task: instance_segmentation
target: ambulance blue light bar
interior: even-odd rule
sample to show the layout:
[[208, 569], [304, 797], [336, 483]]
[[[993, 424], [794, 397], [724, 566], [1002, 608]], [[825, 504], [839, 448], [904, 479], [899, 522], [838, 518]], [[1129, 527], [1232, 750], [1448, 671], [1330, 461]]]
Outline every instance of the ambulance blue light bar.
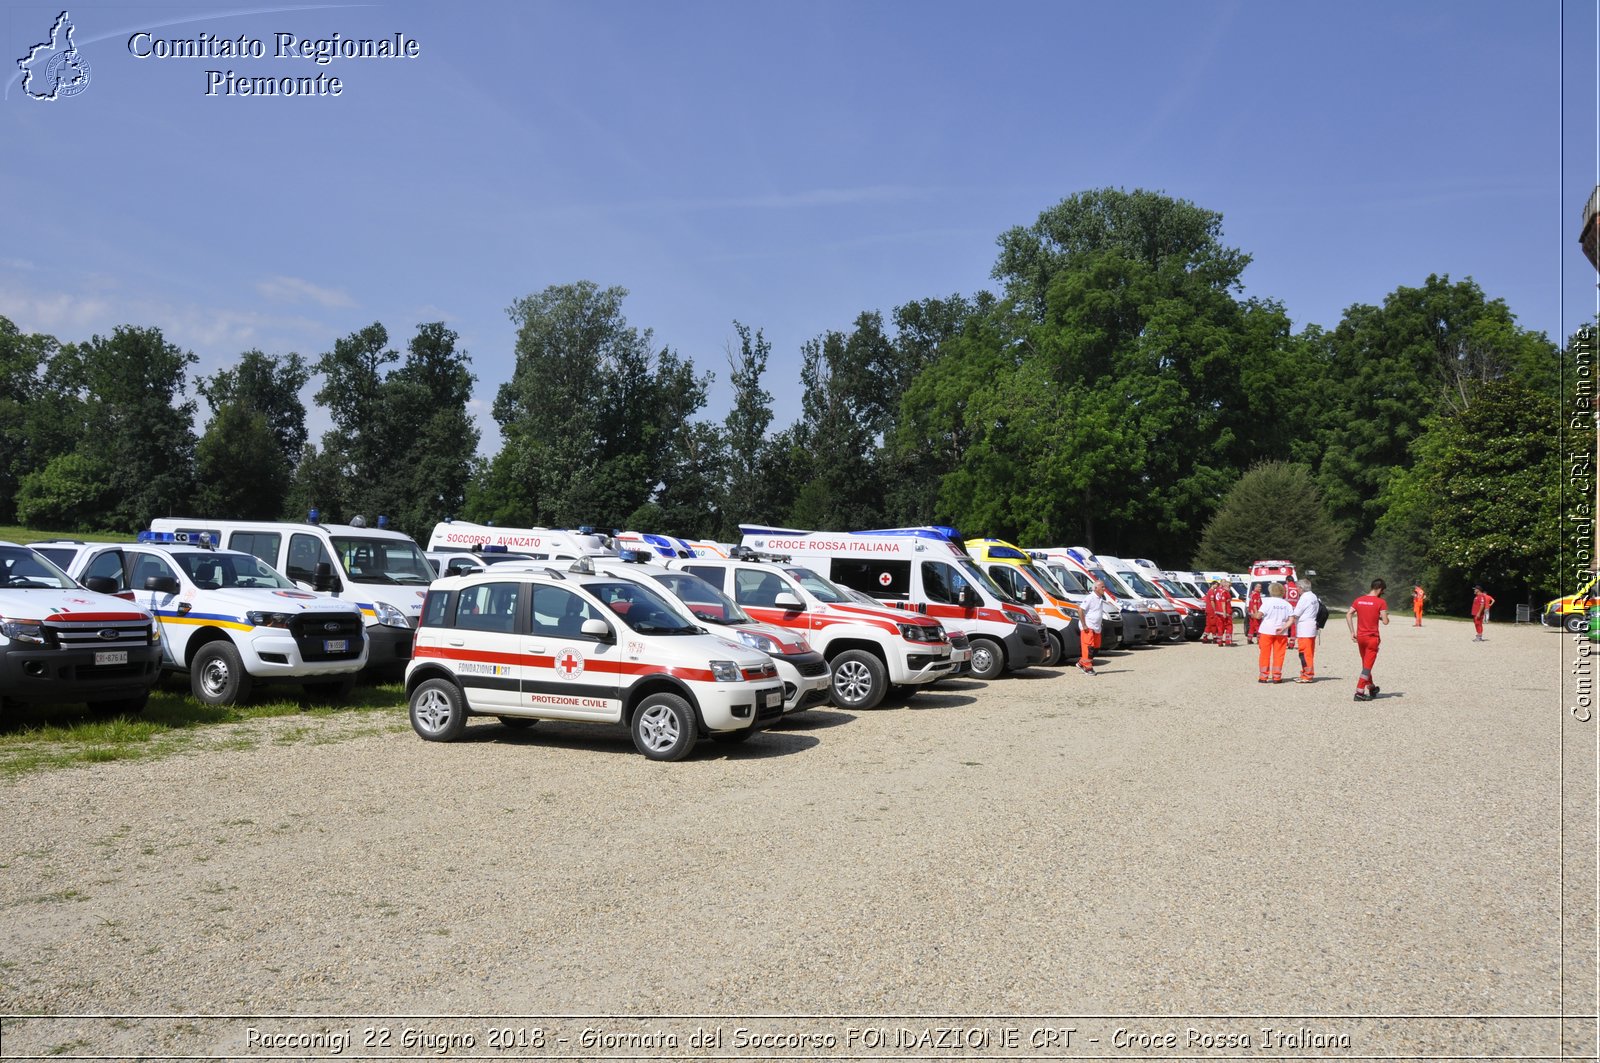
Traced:
[[162, 545], [191, 545], [210, 548], [215, 545], [217, 534], [211, 531], [194, 529], [182, 529], [175, 531], [162, 531], [146, 530], [138, 533], [136, 542]]

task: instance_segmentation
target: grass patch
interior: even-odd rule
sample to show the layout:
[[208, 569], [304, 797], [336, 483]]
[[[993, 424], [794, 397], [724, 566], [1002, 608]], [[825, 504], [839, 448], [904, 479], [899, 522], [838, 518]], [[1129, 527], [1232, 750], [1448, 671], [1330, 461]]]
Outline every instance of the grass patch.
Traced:
[[[102, 716], [81, 705], [38, 703], [8, 703], [0, 723], [0, 777], [10, 777], [75, 765], [158, 758], [202, 746], [244, 751], [256, 747], [258, 739], [231, 726], [255, 719], [289, 716], [323, 720], [356, 712], [393, 714], [396, 719], [403, 717], [404, 697], [400, 683], [359, 685], [343, 705], [308, 707], [297, 685], [266, 688], [244, 705], [225, 707], [203, 705], [175, 685], [185, 681], [173, 678], [156, 687], [143, 714]], [[325, 729], [312, 725], [292, 728], [273, 740], [280, 744], [335, 741]], [[373, 734], [383, 728], [361, 727], [355, 733]]]
[[133, 534], [117, 532], [76, 532], [37, 530], [14, 526], [0, 526], [0, 540], [22, 544], [26, 544], [53, 539], [61, 539], [88, 542], [117, 542], [132, 543], [135, 537]]

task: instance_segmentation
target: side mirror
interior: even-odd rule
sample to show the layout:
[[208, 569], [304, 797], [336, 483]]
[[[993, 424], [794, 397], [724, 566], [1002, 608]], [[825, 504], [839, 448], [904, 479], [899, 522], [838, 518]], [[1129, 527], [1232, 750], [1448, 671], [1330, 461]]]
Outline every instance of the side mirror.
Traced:
[[180, 589], [178, 581], [174, 576], [148, 576], [144, 584], [144, 590], [164, 594], [177, 594]]
[[784, 591], [775, 595], [773, 599], [773, 606], [787, 610], [802, 610], [802, 603], [792, 592]]
[[601, 642], [613, 642], [615, 637], [612, 627], [605, 621], [600, 619], [588, 619], [583, 622], [580, 629], [582, 634], [595, 638]]
[[116, 580], [110, 577], [102, 576], [90, 576], [83, 580], [84, 588], [98, 593], [109, 594], [115, 593], [117, 589]]
[[976, 593], [971, 586], [963, 586], [957, 594], [957, 604], [960, 608], [967, 609], [971, 609], [976, 607], [978, 603], [978, 599]]
[[314, 568], [313, 589], [319, 592], [327, 593], [338, 589], [337, 582], [332, 574], [331, 564], [327, 562], [318, 562]]

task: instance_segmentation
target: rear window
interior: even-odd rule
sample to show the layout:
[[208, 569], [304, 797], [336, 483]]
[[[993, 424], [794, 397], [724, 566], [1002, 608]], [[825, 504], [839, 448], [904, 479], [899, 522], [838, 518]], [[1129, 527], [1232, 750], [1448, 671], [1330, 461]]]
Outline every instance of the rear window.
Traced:
[[449, 592], [438, 590], [428, 590], [424, 604], [421, 623], [424, 626], [437, 627], [444, 626], [448, 615], [448, 606]]

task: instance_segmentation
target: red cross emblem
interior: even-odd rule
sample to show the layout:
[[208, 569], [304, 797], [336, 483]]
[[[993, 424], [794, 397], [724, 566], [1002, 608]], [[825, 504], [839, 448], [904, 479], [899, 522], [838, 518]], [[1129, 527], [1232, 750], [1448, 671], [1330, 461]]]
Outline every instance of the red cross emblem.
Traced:
[[887, 587], [891, 584], [892, 580], [891, 574], [888, 572], [882, 572], [878, 578], [878, 581], [882, 586]]
[[571, 679], [581, 675], [583, 668], [583, 658], [577, 651], [569, 648], [561, 650], [555, 657], [555, 667], [563, 679]]

